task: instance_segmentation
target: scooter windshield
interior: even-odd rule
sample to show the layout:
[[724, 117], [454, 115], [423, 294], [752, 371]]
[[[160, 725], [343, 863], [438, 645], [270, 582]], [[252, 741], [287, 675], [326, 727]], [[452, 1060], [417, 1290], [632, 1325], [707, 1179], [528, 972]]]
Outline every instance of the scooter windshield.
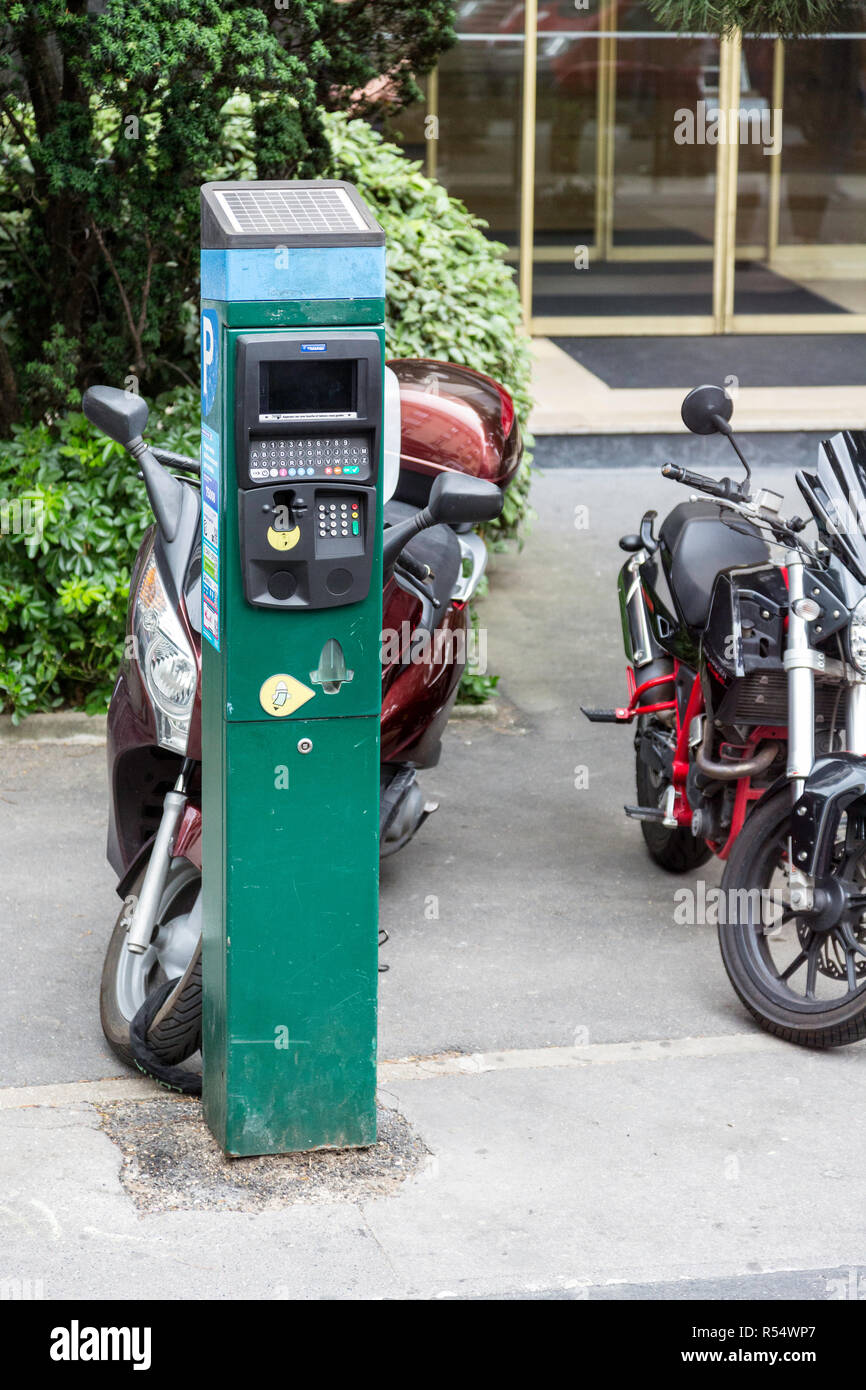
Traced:
[[866, 431], [841, 431], [819, 445], [817, 468], [815, 472], [797, 471], [797, 482], [817, 522], [825, 543], [842, 562], [862, 583], [866, 583]]

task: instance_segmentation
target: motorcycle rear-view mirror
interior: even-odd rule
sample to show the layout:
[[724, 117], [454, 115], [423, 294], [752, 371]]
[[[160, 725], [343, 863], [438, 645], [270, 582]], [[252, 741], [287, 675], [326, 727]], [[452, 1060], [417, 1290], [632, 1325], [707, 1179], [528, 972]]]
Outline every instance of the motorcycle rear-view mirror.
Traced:
[[147, 426], [149, 412], [146, 400], [118, 388], [94, 385], [83, 394], [82, 409], [87, 419], [103, 433], [127, 449], [139, 465], [146, 487], [150, 504], [157, 522], [167, 541], [174, 541], [184, 504], [184, 486], [164, 468], [145, 444], [142, 435]]
[[383, 542], [383, 565], [386, 573], [392, 567], [403, 548], [419, 532], [440, 523], [453, 525], [469, 523], [474, 524], [494, 519], [500, 514], [503, 504], [503, 493], [496, 484], [472, 476], [449, 471], [439, 474], [433, 483], [427, 505], [410, 518], [386, 529]]
[[431, 489], [428, 505], [428, 509], [436, 523], [456, 524], [463, 523], [479, 523], [493, 519], [500, 514], [503, 504], [503, 493], [496, 484], [473, 476], [451, 472], [443, 472], [437, 476]]
[[727, 435], [731, 433], [729, 422], [733, 411], [733, 400], [724, 388], [713, 385], [701, 385], [691, 390], [684, 398], [681, 409], [681, 418], [688, 429], [695, 434], [706, 435], [718, 432]]
[[147, 425], [149, 411], [146, 401], [141, 397], [118, 388], [98, 385], [89, 388], [84, 394], [82, 400], [82, 409], [87, 419], [103, 433], [125, 447], [142, 436]]

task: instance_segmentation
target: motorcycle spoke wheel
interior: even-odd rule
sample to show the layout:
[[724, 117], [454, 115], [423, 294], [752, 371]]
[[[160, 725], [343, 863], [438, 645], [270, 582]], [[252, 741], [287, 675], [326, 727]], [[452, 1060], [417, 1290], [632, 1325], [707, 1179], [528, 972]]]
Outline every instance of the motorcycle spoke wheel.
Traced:
[[761, 802], [750, 815], [726, 865], [722, 886], [729, 921], [719, 927], [719, 940], [725, 968], [740, 999], [765, 1028], [789, 1040], [810, 1046], [837, 1046], [866, 1036], [866, 913], [854, 888], [866, 887], [866, 847], [860, 815], [849, 816], [835, 845], [831, 867], [833, 877], [845, 880], [851, 904], [830, 927], [816, 923], [805, 904], [793, 894], [787, 852], [791, 794], [785, 789]]

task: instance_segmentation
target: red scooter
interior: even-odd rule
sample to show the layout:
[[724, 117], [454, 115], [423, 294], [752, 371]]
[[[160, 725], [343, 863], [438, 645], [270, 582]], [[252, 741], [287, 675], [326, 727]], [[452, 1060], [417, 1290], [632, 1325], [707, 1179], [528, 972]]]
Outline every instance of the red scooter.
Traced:
[[[143, 538], [131, 580], [125, 650], [108, 715], [109, 826], [107, 851], [123, 904], [109, 943], [101, 980], [100, 1012], [104, 1035], [117, 1056], [132, 1065], [142, 1049], [163, 1068], [173, 1068], [199, 1050], [201, 1039], [201, 565], [199, 461], [144, 445], [148, 408], [141, 399], [114, 388], [90, 387], [81, 406], [93, 424], [129, 449], [142, 471], [156, 521]], [[485, 570], [486, 548], [473, 526], [496, 517], [523, 454], [520, 431], [510, 395], [489, 377], [454, 364], [419, 359], [391, 362], [386, 373], [384, 591], [383, 595], [380, 844], [384, 856], [405, 846], [436, 806], [424, 798], [416, 772], [438, 763], [442, 738], [471, 649], [467, 606]]]

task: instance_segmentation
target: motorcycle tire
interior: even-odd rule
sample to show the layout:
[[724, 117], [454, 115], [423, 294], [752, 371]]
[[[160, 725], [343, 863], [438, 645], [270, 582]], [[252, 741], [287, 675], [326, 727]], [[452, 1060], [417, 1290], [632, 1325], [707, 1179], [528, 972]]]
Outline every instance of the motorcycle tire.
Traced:
[[[127, 898], [114, 926], [104, 961], [100, 987], [100, 1019], [105, 1038], [114, 1053], [127, 1065], [135, 1066], [129, 1038], [130, 1023], [147, 994], [174, 974], [176, 985], [159, 1009], [148, 1031], [148, 1044], [160, 1061], [167, 1065], [176, 1065], [194, 1054], [201, 1046], [202, 994], [201, 973], [201, 938], [190, 942], [185, 964], [174, 959], [167, 974], [161, 965], [157, 947], [153, 946], [144, 955], [134, 956], [126, 950], [129, 911]], [[175, 859], [170, 866], [157, 920], [161, 924], [156, 937], [171, 932], [173, 923], [180, 925], [201, 887], [201, 874], [185, 860]], [[144, 867], [130, 889], [130, 897], [137, 898], [145, 872]]]
[[[720, 884], [727, 917], [737, 919], [717, 925], [721, 956], [731, 984], [747, 1010], [765, 1030], [789, 1042], [813, 1048], [828, 1048], [852, 1043], [866, 1037], [866, 969], [858, 963], [854, 978], [863, 982], [842, 1000], [800, 997], [781, 975], [779, 965], [791, 966], [791, 962], [774, 959], [767, 927], [754, 922], [756, 898], [742, 898], [741, 890], [766, 890], [781, 858], [788, 831], [791, 803], [790, 789], [786, 787], [771, 796], [763, 798], [750, 813], [732, 849]], [[798, 947], [807, 964], [807, 950], [815, 934], [796, 926]]]
[[[640, 821], [642, 833], [649, 853], [654, 861], [670, 873], [683, 874], [701, 866], [712, 857], [712, 850], [701, 840], [694, 837], [688, 827], [668, 827], [657, 821]], [[637, 801], [640, 806], [657, 806], [662, 802], [666, 784], [661, 774], [641, 759], [639, 747], [636, 751], [636, 775]]]

